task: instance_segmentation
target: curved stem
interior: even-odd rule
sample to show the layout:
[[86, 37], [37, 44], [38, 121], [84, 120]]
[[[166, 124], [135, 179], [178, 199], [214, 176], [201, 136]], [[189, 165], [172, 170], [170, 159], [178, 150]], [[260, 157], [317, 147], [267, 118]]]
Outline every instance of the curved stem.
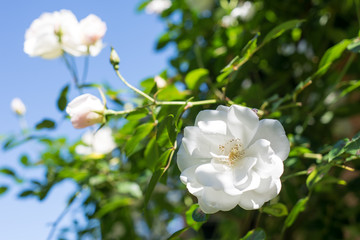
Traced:
[[154, 103], [155, 101], [154, 99], [145, 93], [133, 86], [125, 80], [118, 70], [115, 70], [115, 71], [117, 75], [122, 81], [124, 84], [134, 91], [140, 95], [144, 97], [150, 101]]
[[86, 55], [84, 62], [83, 74], [82, 75], [81, 84], [84, 84], [87, 78], [89, 66], [89, 55]]
[[79, 88], [79, 83], [77, 74], [71, 63], [69, 61], [67, 57], [66, 58], [66, 53], [65, 53], [61, 56], [63, 56], [64, 61], [67, 68], [70, 72], [73, 78], [74, 83], [77, 88]]

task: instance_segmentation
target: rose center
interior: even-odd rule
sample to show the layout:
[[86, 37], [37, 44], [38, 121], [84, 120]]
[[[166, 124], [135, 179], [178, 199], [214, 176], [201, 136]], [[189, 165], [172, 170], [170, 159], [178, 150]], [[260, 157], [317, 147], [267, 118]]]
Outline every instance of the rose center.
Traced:
[[221, 162], [229, 166], [234, 166], [234, 164], [243, 158], [245, 154], [242, 144], [240, 140], [241, 139], [231, 139], [231, 140], [227, 142], [223, 145], [219, 145], [219, 149], [221, 154], [217, 159]]

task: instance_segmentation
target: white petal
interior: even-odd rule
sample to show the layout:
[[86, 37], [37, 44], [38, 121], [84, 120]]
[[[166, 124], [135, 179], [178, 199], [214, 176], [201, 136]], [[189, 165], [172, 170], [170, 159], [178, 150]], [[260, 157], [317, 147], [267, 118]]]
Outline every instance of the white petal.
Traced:
[[227, 133], [227, 128], [226, 123], [227, 113], [222, 111], [214, 110], [202, 110], [197, 116], [195, 122], [195, 126], [197, 126], [205, 133], [226, 135]]
[[247, 147], [249, 143], [255, 134], [259, 125], [259, 121], [258, 117], [255, 112], [248, 108], [237, 105], [232, 105], [229, 109], [227, 117], [227, 121], [229, 130], [231, 135], [235, 138], [237, 138], [241, 140], [243, 147]]
[[246, 210], [250, 210], [259, 209], [265, 202], [265, 201], [262, 195], [257, 193], [253, 191], [249, 191], [244, 193], [243, 193], [240, 198], [238, 205], [242, 208]]
[[250, 170], [251, 171], [247, 174], [247, 178], [245, 183], [237, 183], [235, 184], [236, 188], [240, 190], [242, 192], [253, 190], [259, 187], [260, 185], [261, 179], [259, 175], [255, 172]]
[[210, 187], [214, 189], [215, 190], [221, 191], [221, 190], [230, 195], [235, 196], [241, 194], [241, 191], [234, 187], [232, 171], [221, 172], [214, 168], [214, 166], [210, 163], [206, 164], [203, 164], [197, 167], [195, 171], [195, 176], [198, 183], [206, 187]]
[[196, 127], [186, 127], [184, 130], [184, 136], [182, 140], [182, 143], [187, 151], [192, 157], [203, 158], [212, 158], [210, 152], [216, 151], [219, 147], [219, 145], [224, 143], [225, 142], [224, 137], [226, 137], [218, 134], [206, 134], [201, 131], [200, 128]]
[[234, 166], [233, 172], [234, 170], [234, 180], [235, 184], [239, 189], [239, 187], [247, 182], [249, 178], [248, 174], [249, 172], [256, 163], [257, 159], [255, 158], [250, 157], [246, 157], [242, 159]]
[[210, 158], [197, 158], [190, 155], [184, 147], [182, 143], [177, 154], [177, 164], [180, 171], [183, 171], [188, 168], [202, 163], [206, 163], [210, 161]]
[[262, 178], [273, 177], [278, 178], [282, 175], [283, 171], [283, 163], [281, 159], [276, 155], [270, 146], [270, 141], [263, 139], [259, 139], [254, 143], [245, 151], [246, 155], [245, 156], [257, 158], [257, 162], [255, 166], [254, 165], [254, 169]]
[[271, 119], [263, 119], [265, 120], [261, 120], [257, 131], [253, 139], [250, 144], [253, 144], [256, 140], [261, 139], [265, 139], [269, 141], [271, 147], [274, 151], [277, 156], [283, 161], [287, 158], [290, 151], [290, 144], [283, 127], [279, 121]]
[[226, 211], [228, 211], [232, 209], [237, 205], [239, 201], [240, 195], [234, 196], [229, 195], [222, 191], [218, 191], [213, 189], [209, 187], [205, 187], [204, 191], [200, 197], [198, 197], [200, 207], [204, 213], [213, 213], [217, 210]]
[[198, 165], [195, 165], [195, 166], [188, 168], [183, 171], [180, 176], [180, 180], [185, 184], [187, 188], [190, 193], [196, 196], [201, 196], [201, 195], [203, 192], [204, 187], [197, 182], [196, 180], [195, 173], [195, 169], [196, 169]]

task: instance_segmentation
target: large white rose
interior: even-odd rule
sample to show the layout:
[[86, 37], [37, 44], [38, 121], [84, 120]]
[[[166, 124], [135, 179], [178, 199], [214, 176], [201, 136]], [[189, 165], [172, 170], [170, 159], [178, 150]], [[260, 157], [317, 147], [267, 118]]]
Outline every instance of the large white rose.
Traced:
[[153, 0], [149, 2], [145, 8], [146, 13], [151, 14], [160, 14], [167, 9], [171, 7], [172, 4], [170, 0]]
[[84, 155], [95, 154], [107, 154], [111, 152], [116, 148], [116, 144], [114, 141], [112, 134], [112, 129], [109, 127], [104, 127], [99, 130], [95, 132], [91, 131], [86, 132], [82, 137], [82, 142], [87, 145], [78, 145], [75, 150], [78, 154]]
[[94, 56], [98, 55], [104, 46], [102, 39], [104, 36], [107, 30], [106, 23], [104, 22], [98, 17], [96, 15], [90, 14], [85, 18], [80, 21], [79, 26], [81, 33], [81, 40], [82, 44], [81, 49], [84, 55], [89, 54], [93, 56]]
[[100, 99], [90, 94], [84, 94], [79, 96], [74, 99], [67, 105], [66, 110], [70, 117], [73, 127], [78, 129], [87, 127], [93, 125], [97, 123], [104, 123], [104, 117], [102, 113], [104, 112], [105, 108], [104, 104], [102, 103]]
[[186, 185], [189, 192], [198, 198], [199, 205], [203, 212], [210, 214], [219, 211], [227, 211], [232, 209], [237, 205], [247, 210], [258, 209], [266, 202], [277, 196], [281, 188], [280, 176], [283, 172], [283, 162], [289, 154], [290, 146], [284, 130], [280, 122], [276, 120], [265, 119], [259, 121], [257, 114], [248, 108], [236, 105], [230, 107], [220, 106], [215, 110], [206, 110], [199, 112], [195, 122], [195, 126], [186, 127], [180, 148], [177, 155], [177, 163], [181, 173], [180, 179]]
[[39, 56], [46, 59], [51, 59], [56, 58], [62, 55], [64, 51], [76, 56], [82, 55], [79, 49], [80, 40], [78, 20], [71, 11], [65, 10], [61, 10], [50, 13], [43, 13], [39, 18], [34, 20], [29, 29], [28, 28], [25, 34], [24, 52], [31, 56]]

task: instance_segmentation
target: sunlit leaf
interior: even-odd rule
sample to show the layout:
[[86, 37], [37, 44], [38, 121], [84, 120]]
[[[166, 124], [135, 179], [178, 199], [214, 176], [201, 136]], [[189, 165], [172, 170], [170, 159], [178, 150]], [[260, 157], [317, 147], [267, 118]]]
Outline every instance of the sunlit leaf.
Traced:
[[202, 83], [206, 81], [206, 77], [207, 78], [209, 73], [207, 69], [202, 68], [198, 68], [198, 69], [193, 70], [187, 74], [185, 78], [185, 82], [189, 89], [193, 90], [197, 90], [201, 84]]
[[304, 22], [306, 20], [292, 20], [285, 22], [274, 28], [266, 35], [262, 43], [263, 44], [265, 44], [272, 40], [282, 35], [285, 31], [290, 30], [294, 28], [298, 28], [300, 24]]
[[239, 240], [264, 240], [266, 239], [266, 235], [263, 229], [259, 228], [257, 228], [255, 229], [250, 231], [242, 238]]
[[270, 205], [262, 208], [262, 211], [266, 213], [276, 217], [280, 217], [288, 215], [288, 211], [286, 206], [284, 204], [280, 203], [277, 203]]
[[0, 186], [0, 195], [4, 194], [8, 189], [8, 187], [6, 186]]
[[137, 127], [134, 134], [127, 142], [125, 146], [125, 150], [127, 155], [129, 156], [133, 154], [138, 146], [139, 143], [146, 137], [147, 137], [154, 127], [154, 124], [152, 123], [146, 123]]
[[187, 227], [183, 228], [177, 231], [171, 235], [168, 239], [168, 240], [172, 240], [179, 239], [178, 237], [184, 232], [188, 230], [190, 227]]
[[306, 205], [309, 199], [309, 197], [305, 197], [298, 200], [298, 201], [292, 209], [286, 219], [283, 228], [285, 229], [291, 226], [294, 222], [300, 213], [304, 211], [306, 209]]

